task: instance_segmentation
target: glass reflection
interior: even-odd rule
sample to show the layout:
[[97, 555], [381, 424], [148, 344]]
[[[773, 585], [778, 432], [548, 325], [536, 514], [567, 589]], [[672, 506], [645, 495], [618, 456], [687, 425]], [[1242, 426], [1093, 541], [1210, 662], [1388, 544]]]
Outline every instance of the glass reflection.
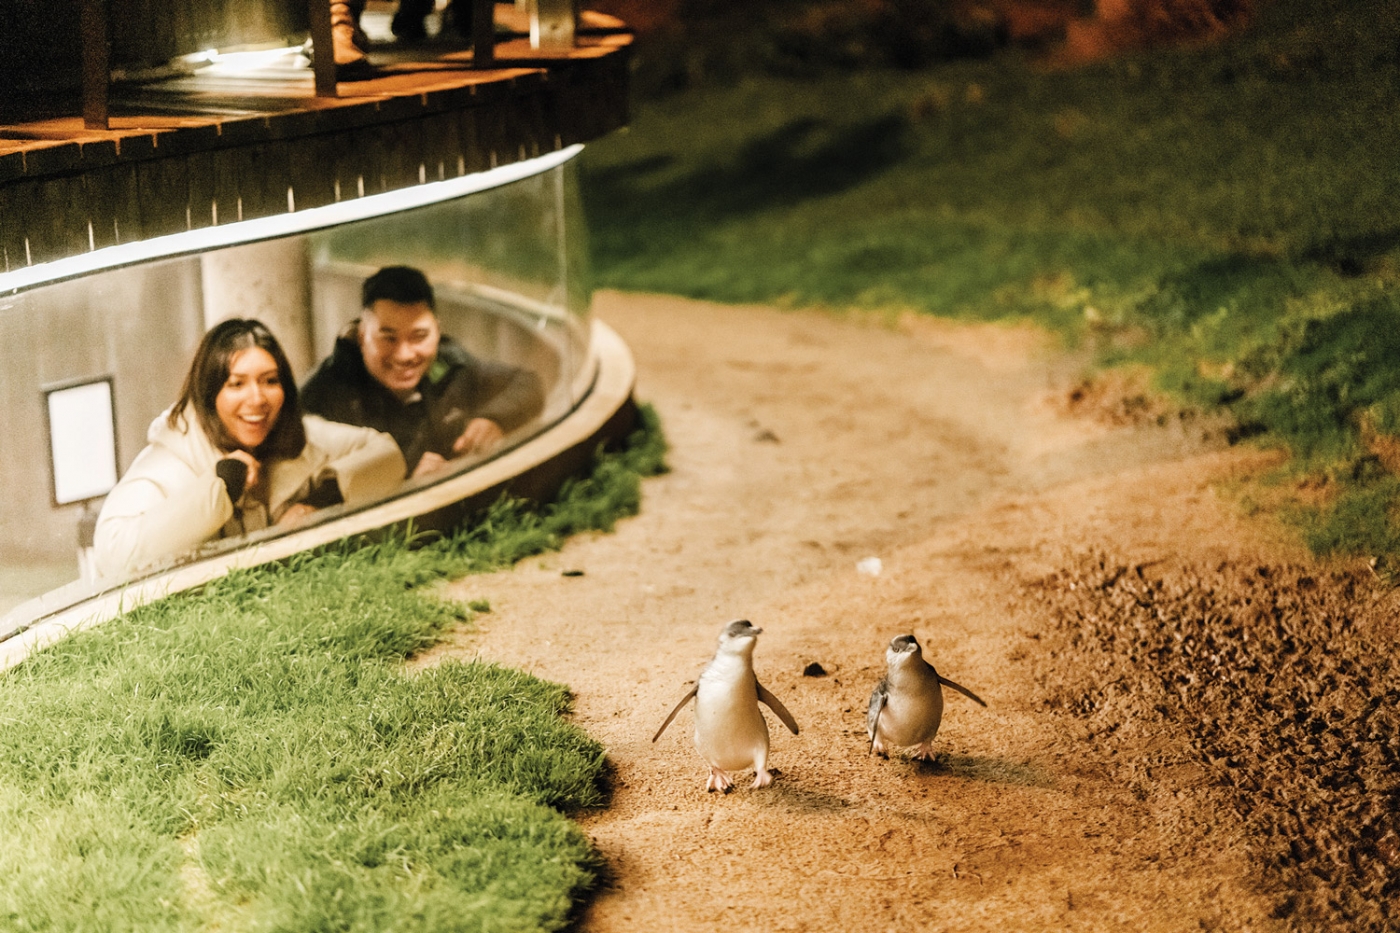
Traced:
[[200, 342], [176, 403], [151, 423], [145, 446], [106, 498], [95, 526], [94, 560], [98, 576], [118, 580], [189, 553], [207, 541], [235, 537], [270, 527], [293, 528], [303, 523], [319, 507], [370, 502], [391, 493], [404, 478], [404, 458], [390, 436], [370, 429], [303, 416], [294, 375], [280, 344], [263, 323], [233, 318], [215, 325]]
[[500, 446], [505, 436], [536, 420], [543, 407], [542, 379], [526, 367], [476, 357], [440, 328], [434, 290], [422, 271], [408, 266], [387, 266], [370, 275], [362, 285], [361, 316], [340, 332], [331, 355], [316, 368], [304, 387], [305, 410], [332, 420], [389, 433], [402, 453], [409, 477], [417, 479], [442, 471], [451, 461], [467, 456], [489, 454]]
[[[379, 268], [402, 265], [422, 269], [434, 289], [434, 315], [442, 346], [477, 362], [489, 374], [524, 374], [526, 403], [494, 422], [500, 435], [463, 437], [469, 417], [444, 451], [442, 436], [423, 445], [439, 452], [438, 471], [412, 479], [414, 464], [404, 463], [394, 483], [362, 498], [335, 484], [340, 496], [304, 502], [325, 507], [300, 517], [305, 524], [331, 520], [384, 495], [437, 482], [510, 449], [566, 414], [585, 395], [594, 374], [588, 351], [589, 290], [574, 168], [566, 162], [534, 176], [445, 202], [307, 233], [102, 271], [0, 297], [0, 348], [5, 374], [0, 383], [0, 428], [8, 438], [33, 440], [0, 445], [0, 469], [9, 481], [0, 518], [0, 640], [12, 631], [25, 601], [44, 593], [47, 608], [66, 603], [112, 585], [112, 578], [80, 580], [80, 561], [103, 497], [65, 503], [54, 496], [55, 469], [46, 416], [46, 395], [59, 387], [99, 382], [110, 385], [113, 443], [123, 482], [181, 390], [202, 338], [222, 321], [258, 319], [274, 337], [299, 389], [346, 338], [362, 348], [362, 283]], [[250, 519], [200, 542], [189, 529], [171, 553], [109, 571], [116, 579], [282, 534], [279, 509], [269, 500], [265, 523]], [[295, 493], [310, 495], [316, 484], [308, 474], [297, 481]]]

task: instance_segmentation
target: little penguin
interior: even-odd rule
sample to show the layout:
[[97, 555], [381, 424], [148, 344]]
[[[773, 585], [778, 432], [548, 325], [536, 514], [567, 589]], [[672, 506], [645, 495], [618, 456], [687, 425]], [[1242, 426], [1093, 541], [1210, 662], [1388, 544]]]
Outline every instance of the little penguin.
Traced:
[[931, 744], [940, 726], [943, 710], [943, 686], [951, 687], [984, 707], [986, 703], [969, 690], [941, 676], [923, 657], [920, 646], [913, 634], [894, 637], [886, 651], [887, 673], [872, 693], [868, 706], [867, 731], [870, 737], [870, 752], [888, 757], [887, 746], [917, 746], [912, 757], [919, 760], [931, 759]]
[[763, 631], [746, 620], [738, 620], [727, 624], [721, 633], [715, 655], [702, 672], [696, 684], [668, 715], [652, 739], [655, 743], [687, 702], [695, 698], [695, 745], [711, 768], [705, 790], [729, 792], [733, 785], [729, 773], [751, 768], [756, 772], [752, 788], [767, 787], [773, 780], [766, 767], [769, 744], [768, 728], [758, 705], [760, 701], [768, 706], [795, 736], [800, 730], [791, 714], [775, 696], [759, 683], [753, 668], [752, 657], [758, 635]]

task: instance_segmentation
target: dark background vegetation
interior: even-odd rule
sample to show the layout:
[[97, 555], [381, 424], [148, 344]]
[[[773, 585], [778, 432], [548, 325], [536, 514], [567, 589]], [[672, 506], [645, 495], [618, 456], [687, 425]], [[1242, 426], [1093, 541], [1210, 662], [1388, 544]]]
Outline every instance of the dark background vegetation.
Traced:
[[933, 0], [663, 0], [653, 3], [610, 0], [640, 27], [635, 75], [638, 104], [631, 129], [591, 147], [585, 158], [585, 188], [601, 285], [729, 301], [919, 312], [976, 320], [1035, 320], [1091, 354], [1096, 367], [1124, 367], [1182, 411], [1224, 412], [1233, 422], [1230, 439], [1283, 447], [1292, 455], [1285, 469], [1246, 495], [1250, 503], [1288, 516], [1318, 552], [1369, 555], [1382, 575], [1392, 573], [1400, 546], [1400, 106], [1400, 4], [1378, 0], [1151, 0], [1147, 2], [937, 2]]

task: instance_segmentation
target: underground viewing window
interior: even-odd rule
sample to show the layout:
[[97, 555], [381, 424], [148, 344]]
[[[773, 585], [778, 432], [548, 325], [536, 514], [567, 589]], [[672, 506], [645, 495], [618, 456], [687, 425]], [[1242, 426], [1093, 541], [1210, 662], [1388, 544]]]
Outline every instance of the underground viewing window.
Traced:
[[415, 495], [506, 456], [570, 415], [588, 395], [598, 370], [573, 149], [446, 182], [121, 246], [0, 274], [0, 350], [4, 363], [0, 473], [6, 480], [0, 524], [0, 640], [44, 612], [180, 567], [321, 526]]

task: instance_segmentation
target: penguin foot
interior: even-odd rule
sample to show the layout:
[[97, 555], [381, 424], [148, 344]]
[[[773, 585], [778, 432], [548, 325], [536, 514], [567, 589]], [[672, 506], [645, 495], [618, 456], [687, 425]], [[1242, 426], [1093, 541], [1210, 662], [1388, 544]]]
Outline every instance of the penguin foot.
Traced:
[[889, 759], [888, 751], [883, 742], [877, 738], [872, 741], [870, 749], [871, 754], [877, 755], [883, 759]]
[[936, 757], [931, 748], [931, 743], [925, 742], [916, 747], [914, 751], [910, 756], [911, 759], [917, 761], [925, 761], [932, 762]]
[[712, 792], [718, 790], [724, 793], [729, 793], [732, 788], [732, 782], [729, 777], [724, 771], [717, 768], [711, 767], [709, 776], [706, 787], [707, 792]]

